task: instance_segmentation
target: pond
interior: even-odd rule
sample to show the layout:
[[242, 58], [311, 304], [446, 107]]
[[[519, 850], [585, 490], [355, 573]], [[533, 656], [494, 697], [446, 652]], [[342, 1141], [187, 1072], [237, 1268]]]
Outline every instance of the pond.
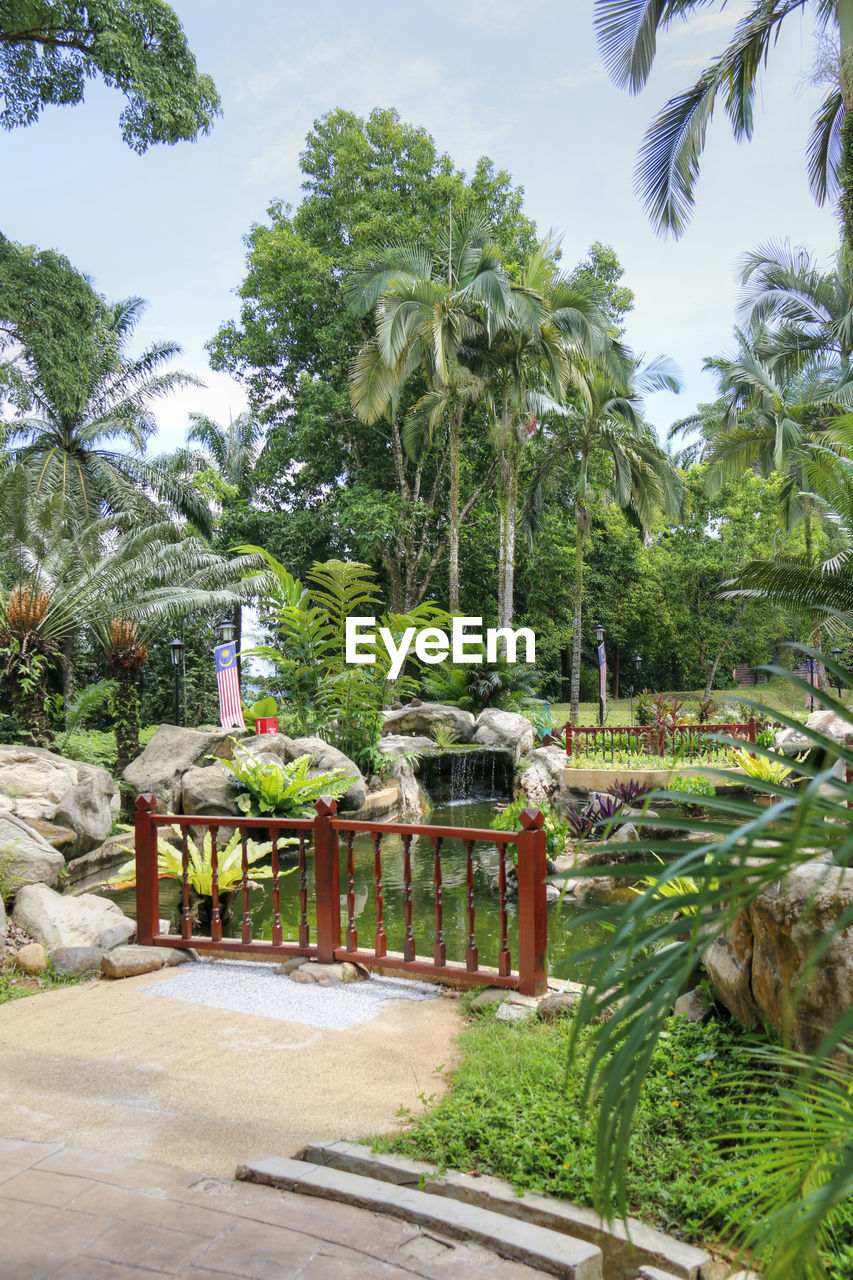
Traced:
[[[584, 909], [568, 901], [548, 906], [548, 971], [551, 976], [579, 981], [586, 977], [582, 967], [573, 957], [606, 938], [601, 925], [586, 921]], [[443, 918], [448, 961], [464, 963], [467, 940], [466, 856], [461, 840], [446, 840], [442, 846]], [[496, 846], [477, 843], [474, 848], [476, 931], [481, 966], [497, 967], [499, 938], [499, 900], [490, 885], [499, 868]], [[411, 845], [413, 925], [418, 954], [431, 956], [434, 937], [433, 850], [428, 837], [416, 837]], [[400, 836], [385, 835], [382, 844], [385, 931], [389, 951], [401, 951], [404, 937], [403, 894], [403, 850]], [[372, 950], [375, 919], [373, 888], [373, 843], [368, 834], [354, 839], [355, 909], [360, 949]], [[494, 802], [478, 800], [433, 807], [423, 823], [487, 829], [494, 814]], [[280, 911], [284, 941], [297, 941], [299, 912], [297, 875], [293, 872], [280, 878]], [[254, 938], [271, 938], [272, 898], [270, 882], [265, 882], [249, 896]], [[175, 932], [179, 926], [180, 886], [177, 881], [160, 880], [160, 915], [171, 920]], [[509, 948], [515, 966], [518, 955], [516, 900], [508, 899]], [[135, 891], [131, 889], [108, 893], [129, 916], [135, 916]], [[237, 910], [223, 928], [224, 937], [240, 937], [240, 914]], [[309, 858], [309, 921], [314, 938], [313, 891]], [[346, 890], [345, 849], [342, 841], [341, 889]], [[297, 858], [282, 856], [283, 869], [293, 867]], [[346, 907], [342, 902], [342, 925], [346, 928]]]

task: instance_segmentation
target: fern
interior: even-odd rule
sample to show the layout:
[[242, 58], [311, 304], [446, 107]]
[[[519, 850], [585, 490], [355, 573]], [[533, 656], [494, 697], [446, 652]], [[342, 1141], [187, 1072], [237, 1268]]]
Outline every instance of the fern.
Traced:
[[93, 714], [109, 703], [115, 695], [118, 687], [115, 680], [103, 679], [77, 692], [71, 701], [66, 712], [64, 736], [53, 744], [58, 754], [64, 754], [71, 736], [75, 729], [82, 724]]
[[231, 761], [221, 761], [231, 770], [247, 790], [236, 802], [243, 812], [254, 815], [271, 814], [282, 814], [296, 817], [311, 816], [314, 810], [314, 802], [322, 796], [329, 796], [335, 800], [344, 794], [353, 781], [352, 775], [343, 770], [326, 771], [310, 777], [311, 756], [307, 754], [280, 766], [271, 762], [263, 763], [234, 739], [234, 755]]

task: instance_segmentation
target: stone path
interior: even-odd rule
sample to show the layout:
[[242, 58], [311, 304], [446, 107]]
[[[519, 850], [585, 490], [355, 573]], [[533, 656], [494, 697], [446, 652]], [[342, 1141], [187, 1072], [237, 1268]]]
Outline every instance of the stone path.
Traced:
[[43, 1144], [0, 1139], [0, 1274], [4, 1280], [283, 1280], [472, 1280], [532, 1280], [539, 1272], [500, 1259], [484, 1249], [446, 1239], [400, 1221], [354, 1208], [156, 1163], [59, 1144]]

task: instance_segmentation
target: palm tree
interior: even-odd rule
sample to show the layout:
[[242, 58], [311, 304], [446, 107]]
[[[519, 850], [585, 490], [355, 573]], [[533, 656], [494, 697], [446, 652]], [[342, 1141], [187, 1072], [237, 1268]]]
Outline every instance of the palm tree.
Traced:
[[[629, 513], [646, 530], [660, 511], [675, 516], [681, 509], [681, 482], [678, 473], [651, 426], [642, 420], [639, 410], [643, 392], [665, 389], [677, 392], [681, 386], [668, 360], [660, 358], [643, 368], [622, 352], [622, 378], [614, 379], [612, 358], [576, 362], [576, 381], [580, 403], [565, 409], [562, 425], [557, 419], [546, 442], [530, 497], [529, 516], [533, 526], [548, 492], [561, 488], [573, 501], [576, 528], [570, 723], [577, 724], [580, 687], [584, 550], [596, 499], [614, 503]], [[601, 485], [598, 460], [603, 459], [610, 473], [609, 483]]]
[[430, 445], [440, 427], [443, 431], [449, 453], [449, 609], [459, 612], [459, 531], [464, 512], [460, 513], [460, 453], [462, 421], [466, 403], [482, 399], [484, 385], [472, 372], [468, 362], [471, 348], [481, 333], [489, 337], [494, 326], [505, 315], [509, 286], [496, 248], [488, 238], [488, 224], [479, 216], [450, 219], [446, 235], [435, 256], [422, 245], [401, 243], [385, 249], [381, 264], [356, 275], [344, 291], [354, 313], [363, 317], [376, 310], [376, 335], [366, 342], [354, 360], [351, 372], [351, 401], [358, 419], [370, 424], [392, 411], [409, 377], [417, 371], [425, 373], [430, 387], [409, 412], [403, 439], [408, 450], [416, 455]]
[[[669, 101], [650, 126], [640, 152], [637, 169], [637, 184], [652, 221], [660, 231], [682, 234], [693, 206], [693, 192], [708, 125], [720, 95], [736, 140], [751, 140], [761, 70], [786, 18], [807, 7], [807, 0], [753, 0], [724, 50], [702, 73], [695, 84]], [[808, 170], [811, 191], [820, 205], [829, 195], [840, 194], [844, 242], [853, 248], [853, 87], [853, 0], [813, 0], [808, 4], [819, 32], [830, 31], [838, 50], [837, 79], [816, 114], [808, 147]], [[658, 33], [708, 7], [707, 0], [669, 0], [652, 4], [645, 0], [596, 0], [595, 25], [603, 58], [616, 84], [635, 93], [645, 85], [654, 62]], [[718, 0], [717, 8], [723, 9], [725, 0]]]
[[610, 349], [608, 322], [588, 292], [558, 272], [558, 244], [550, 234], [541, 241], [510, 290], [506, 315], [490, 342], [479, 345], [474, 367], [486, 384], [492, 416], [492, 441], [498, 460], [499, 553], [498, 626], [509, 626], [513, 620], [515, 548], [519, 502], [519, 476], [524, 448], [543, 417], [562, 413], [566, 394], [579, 381], [583, 385], [582, 362], [597, 356], [603, 360]]
[[[66, 661], [66, 641], [87, 627], [102, 641], [111, 667], [123, 665], [109, 655], [146, 645], [145, 628], [154, 623], [176, 621], [197, 612], [227, 607], [255, 586], [248, 574], [259, 562], [253, 556], [228, 559], [213, 552], [199, 538], [189, 537], [170, 520], [137, 528], [129, 516], [107, 517], [85, 524], [69, 512], [69, 502], [59, 491], [47, 497], [37, 491], [37, 481], [21, 464], [12, 471], [9, 487], [16, 495], [0, 537], [3, 567], [0, 573], [0, 653], [5, 659], [3, 678], [9, 687], [21, 731], [38, 745], [50, 740], [50, 725], [45, 706], [49, 673]], [[139, 728], [130, 684], [124, 691], [131, 704], [128, 720]], [[139, 745], [130, 728], [119, 752]], [[136, 672], [145, 659], [137, 654]]]
[[153, 343], [138, 357], [130, 357], [126, 350], [145, 304], [140, 298], [132, 298], [107, 306], [107, 319], [99, 338], [100, 347], [83, 385], [75, 394], [61, 384], [58, 390], [50, 369], [42, 367], [41, 352], [26, 351], [24, 368], [18, 370], [18, 383], [29, 400], [33, 413], [17, 418], [3, 428], [3, 443], [8, 467], [22, 462], [33, 471], [40, 495], [62, 494], [81, 521], [90, 522], [108, 514], [131, 513], [143, 521], [156, 517], [155, 496], [165, 501], [207, 533], [210, 527], [210, 513], [200, 494], [159, 460], [145, 460], [145, 450], [157, 428], [151, 405], [161, 396], [186, 385], [201, 385], [194, 376], [163, 367], [181, 351], [175, 343]]

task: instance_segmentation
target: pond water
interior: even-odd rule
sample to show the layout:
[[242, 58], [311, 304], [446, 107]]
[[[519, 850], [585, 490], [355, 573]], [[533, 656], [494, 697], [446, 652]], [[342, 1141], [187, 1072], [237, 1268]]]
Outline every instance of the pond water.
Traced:
[[[552, 976], [580, 981], [586, 976], [582, 967], [572, 957], [605, 939], [603, 927], [586, 921], [584, 909], [568, 902], [548, 905], [548, 971]], [[448, 961], [464, 963], [467, 940], [466, 859], [462, 841], [445, 840], [442, 847], [443, 919]], [[499, 900], [490, 885], [499, 868], [496, 846], [477, 843], [474, 847], [476, 931], [481, 966], [497, 967], [499, 938]], [[431, 956], [434, 938], [433, 849], [428, 837], [415, 837], [411, 847], [413, 925], [418, 954]], [[382, 856], [385, 927], [389, 951], [401, 951], [404, 937], [403, 895], [403, 850], [400, 836], [386, 835], [382, 841]], [[373, 888], [373, 843], [368, 834], [354, 839], [356, 921], [360, 949], [372, 950], [375, 919]], [[423, 823], [487, 829], [494, 814], [494, 802], [478, 800], [434, 807]], [[298, 881], [296, 872], [280, 877], [280, 911], [284, 941], [297, 941], [299, 912]], [[271, 938], [272, 892], [268, 881], [249, 895], [254, 938]], [[160, 915], [171, 918], [175, 931], [179, 924], [180, 884], [171, 880], [160, 880]], [[509, 946], [514, 967], [518, 956], [516, 900], [508, 899]], [[112, 891], [110, 895], [128, 915], [135, 916], [135, 890]], [[314, 936], [312, 861], [308, 859], [308, 909], [312, 940]], [[240, 937], [239, 902], [232, 918], [223, 926], [223, 936]], [[346, 891], [345, 847], [342, 841], [341, 888]], [[293, 867], [297, 858], [283, 853], [282, 868]], [[346, 906], [342, 902], [342, 927], [346, 928]]]

